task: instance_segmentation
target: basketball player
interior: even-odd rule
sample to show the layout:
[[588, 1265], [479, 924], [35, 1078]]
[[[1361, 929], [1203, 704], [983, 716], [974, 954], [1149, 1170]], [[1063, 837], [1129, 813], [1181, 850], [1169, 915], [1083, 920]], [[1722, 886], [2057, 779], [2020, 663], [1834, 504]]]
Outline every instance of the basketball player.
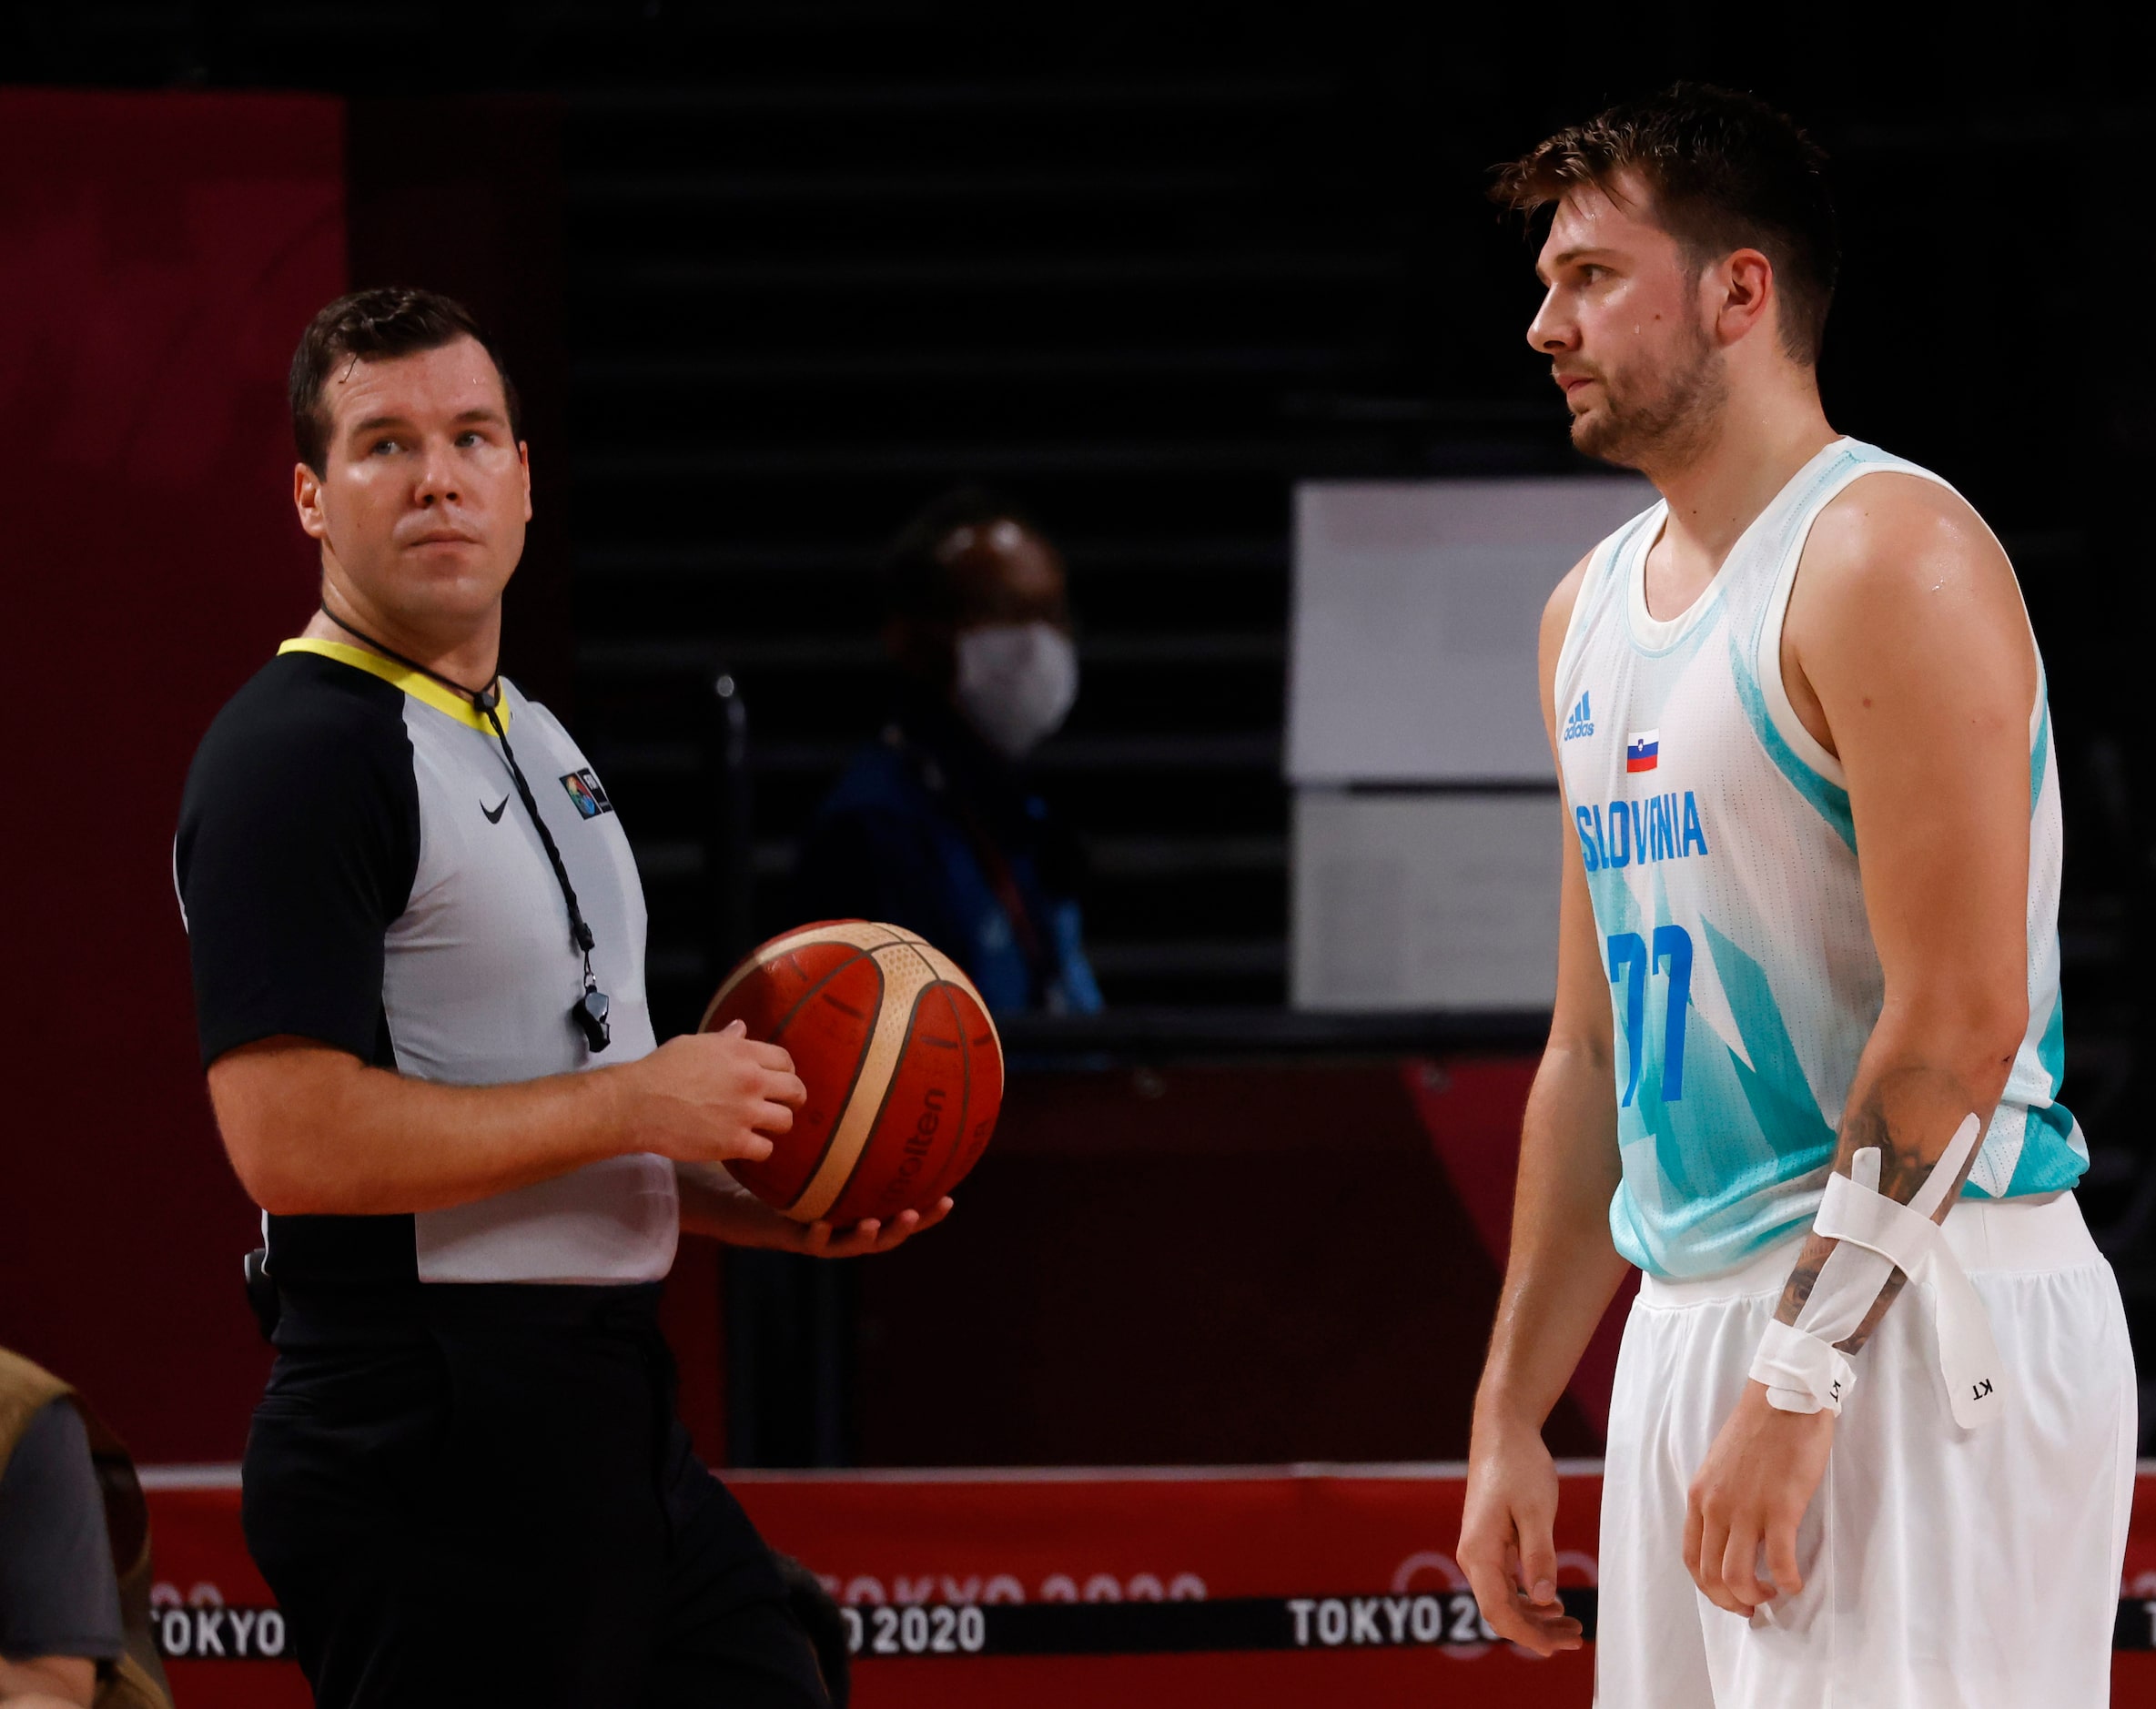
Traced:
[[1552, 1034], [1526, 1111], [1511, 1259], [1476, 1410], [1461, 1559], [1492, 1628], [1542, 1654], [1581, 1642], [1554, 1593], [1555, 1472], [1539, 1431], [1629, 1263], [1645, 1273], [1625, 1331], [1609, 1424], [1599, 1567], [1598, 1701], [1608, 1709], [2021, 1706], [2090, 1709], [2104, 1703], [2135, 1446], [2135, 1386], [2118, 1290], [2070, 1193], [2089, 1154], [2060, 1097], [2060, 798], [2040, 662], [2007, 558], [1977, 513], [1936, 475], [1834, 431], [1815, 374], [1837, 259], [1820, 153], [1787, 120], [1749, 96], [1685, 85], [1557, 134], [1501, 173], [1497, 195], [1517, 209], [1554, 208], [1536, 272], [1548, 289], [1528, 339], [1551, 363], [1581, 450], [1647, 474], [1664, 498], [1574, 567], [1546, 608], [1540, 686], [1566, 809], [1559, 980]]
[[321, 549], [320, 611], [218, 713], [190, 771], [175, 852], [210, 1096], [233, 1166], [264, 1215], [278, 1354], [243, 1461], [245, 1530], [320, 1705], [714, 1704], [820, 1709], [827, 1698], [768, 1553], [742, 1510], [696, 1460], [673, 1410], [673, 1370], [654, 1313], [680, 1229], [833, 1257], [887, 1249], [949, 1208], [840, 1230], [795, 1227], [731, 1185], [719, 1165], [764, 1156], [805, 1096], [784, 1051], [731, 1033], [653, 1044], [643, 986], [645, 911], [632, 853], [601, 782], [560, 723], [496, 673], [503, 591], [521, 554], [531, 490], [513, 389], [466, 310], [429, 292], [374, 289], [330, 303], [305, 332], [291, 369], [298, 519]]

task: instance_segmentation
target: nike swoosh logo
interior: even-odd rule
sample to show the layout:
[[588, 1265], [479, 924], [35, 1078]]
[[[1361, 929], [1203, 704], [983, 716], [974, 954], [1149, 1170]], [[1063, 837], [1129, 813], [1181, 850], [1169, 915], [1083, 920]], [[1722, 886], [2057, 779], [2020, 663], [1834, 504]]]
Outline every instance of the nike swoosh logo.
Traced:
[[482, 813], [490, 823], [499, 823], [506, 806], [507, 797], [506, 794], [494, 809], [487, 809], [482, 805]]

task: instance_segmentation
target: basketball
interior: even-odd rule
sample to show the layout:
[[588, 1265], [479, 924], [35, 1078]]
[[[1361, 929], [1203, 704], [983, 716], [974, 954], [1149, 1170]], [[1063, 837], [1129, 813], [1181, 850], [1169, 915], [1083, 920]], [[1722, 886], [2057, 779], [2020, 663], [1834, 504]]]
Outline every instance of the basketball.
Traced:
[[926, 941], [897, 927], [854, 919], [806, 925], [767, 941], [743, 960], [713, 997], [699, 1027], [708, 1033], [742, 1020], [750, 1037], [781, 1046], [790, 1053], [808, 1096], [789, 1133], [774, 1136], [773, 1154], [760, 1162], [732, 1161], [729, 1172], [764, 1201], [797, 1221], [828, 1220], [840, 1228], [870, 1217], [886, 1220], [909, 1208], [925, 1213], [970, 1171], [993, 1133], [1003, 1093], [1004, 1067], [999, 1037], [978, 993], [960, 967]]

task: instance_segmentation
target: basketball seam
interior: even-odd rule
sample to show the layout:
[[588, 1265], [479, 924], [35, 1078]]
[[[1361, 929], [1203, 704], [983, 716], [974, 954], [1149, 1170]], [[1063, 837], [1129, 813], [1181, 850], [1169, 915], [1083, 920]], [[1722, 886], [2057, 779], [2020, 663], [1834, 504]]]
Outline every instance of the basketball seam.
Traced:
[[922, 957], [940, 982], [957, 986], [971, 996], [987, 1026], [990, 1037], [995, 1046], [999, 1069], [1007, 1076], [1007, 1067], [998, 1029], [987, 1004], [965, 970], [947, 956], [924, 938], [901, 936], [897, 941], [917, 951], [930, 952]]
[[954, 1143], [947, 1153], [944, 1166], [931, 1184], [931, 1206], [944, 1196], [946, 1180], [957, 1161], [963, 1156], [967, 1140], [967, 1129], [970, 1113], [971, 1073], [971, 1049], [967, 1028], [957, 1006], [949, 983], [939, 979], [934, 988], [942, 993], [949, 1008], [957, 1039], [961, 1069], [960, 1103]]
[[[861, 1045], [848, 1079], [845, 1097], [838, 1102], [837, 1112], [814, 1163], [806, 1173], [801, 1189], [789, 1203], [788, 1210], [798, 1205], [808, 1196], [835, 1144], [847, 1110], [874, 1044], [874, 1027], [872, 1024], [864, 1033]], [[873, 951], [864, 953], [875, 966], [879, 984], [879, 1012], [885, 974]], [[801, 1006], [796, 1005], [795, 1009], [789, 1012], [789, 1022]]]
[[[779, 1037], [798, 1016], [803, 1007], [824, 990], [840, 973], [865, 958], [874, 962], [874, 951], [858, 951], [852, 958], [835, 966], [805, 993], [776, 1024], [767, 1042], [776, 1043]], [[881, 969], [879, 965], [878, 971], [880, 980]]]
[[[875, 1114], [867, 1124], [860, 1152], [856, 1156], [855, 1167], [858, 1168], [860, 1155], [865, 1154], [875, 1137], [888, 1106], [888, 1100], [899, 1077], [906, 1048], [912, 1042], [914, 1028], [918, 1019], [921, 1006], [932, 992], [939, 988], [940, 980], [922, 987], [916, 995], [906, 1018], [906, 1027], [891, 1077], [885, 1087]], [[833, 1195], [829, 1208], [836, 1204], [851, 1183], [852, 1170], [846, 1180], [841, 1183]], [[961, 1032], [961, 1047], [963, 1051], [963, 1036]]]
[[[1007, 1077], [1000, 1037], [987, 1004], [962, 968], [924, 938], [909, 938], [903, 940], [918, 954], [939, 986], [947, 993], [954, 986], [967, 993], [984, 1021], [996, 1051], [999, 1087]], [[956, 1008], [955, 998], [948, 998], [959, 1043], [962, 1079], [962, 1103], [958, 1136], [934, 1186], [934, 1198], [940, 1198], [955, 1182], [955, 1173], [967, 1156], [969, 1141], [964, 1128], [970, 1115], [972, 1052], [969, 1031]]]
[[[826, 1192], [813, 1217], [801, 1208], [817, 1195], [851, 1110], [852, 1100], [874, 1048], [877, 1027], [872, 1024], [865, 1039], [861, 1058], [826, 1142], [800, 1193], [788, 1204], [785, 1214], [798, 1220], [817, 1220], [839, 1201], [874, 1134], [903, 1064], [906, 1045], [910, 1039], [913, 1016], [927, 986], [916, 994], [906, 1018], [906, 1027], [892, 1055], [888, 1075], [880, 1092], [875, 1112], [868, 1117], [843, 1178]], [[875, 951], [906, 946], [903, 939], [895, 939]], [[877, 971], [888, 988], [888, 982], [879, 961]]]
[[[921, 1003], [932, 991], [942, 993], [953, 1020], [961, 1072], [960, 1102], [956, 1128], [957, 1138], [936, 1179], [931, 1203], [942, 1196], [941, 1182], [965, 1145], [966, 1126], [970, 1107], [970, 1052], [967, 1033], [950, 994], [951, 984], [927, 956], [917, 956], [931, 976], [931, 982], [921, 993], [908, 1024], [907, 1045], [912, 1043], [913, 1028], [919, 1019]], [[884, 1113], [879, 1107], [876, 1122], [870, 1129], [871, 1141]]]
[[[701, 1033], [729, 995], [751, 974], [792, 950], [784, 947], [797, 939], [842, 943], [860, 955], [874, 956], [877, 950], [909, 941], [893, 928], [876, 922], [841, 920], [797, 928], [757, 947], [736, 966], [707, 1005], [696, 1028]], [[891, 934], [882, 944], [863, 946], [844, 936], [818, 939], [812, 935], [825, 927], [867, 926]]]

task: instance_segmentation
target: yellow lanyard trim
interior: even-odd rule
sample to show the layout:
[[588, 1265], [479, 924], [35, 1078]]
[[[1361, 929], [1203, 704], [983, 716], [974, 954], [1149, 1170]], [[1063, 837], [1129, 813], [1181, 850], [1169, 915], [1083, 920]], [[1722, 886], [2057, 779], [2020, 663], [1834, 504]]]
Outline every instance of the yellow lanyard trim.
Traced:
[[[323, 638], [301, 637], [282, 642], [278, 653], [306, 652], [326, 657], [376, 676], [464, 725], [489, 735], [495, 733], [491, 724], [471, 702], [431, 678], [364, 648]], [[498, 710], [505, 732], [511, 718], [511, 705], [503, 695]]]

